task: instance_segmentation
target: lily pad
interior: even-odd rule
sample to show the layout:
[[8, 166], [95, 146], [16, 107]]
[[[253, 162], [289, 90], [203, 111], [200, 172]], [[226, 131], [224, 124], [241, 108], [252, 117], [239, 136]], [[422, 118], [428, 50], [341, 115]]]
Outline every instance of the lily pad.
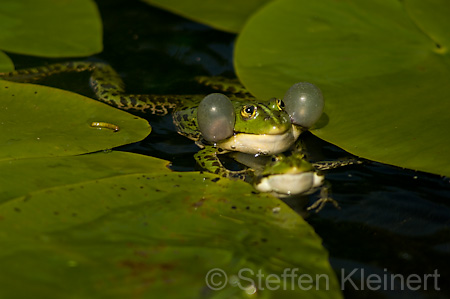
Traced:
[[14, 69], [14, 65], [10, 58], [4, 53], [0, 51], [0, 71], [4, 72], [5, 71], [9, 71]]
[[405, 1], [406, 9], [401, 1], [326, 1], [278, 0], [267, 5], [250, 18], [238, 39], [235, 51], [235, 67], [240, 78], [253, 94], [260, 97], [283, 96], [285, 91], [295, 82], [308, 81], [316, 84], [322, 89], [325, 99], [325, 111], [329, 120], [328, 124], [312, 131], [318, 136], [356, 155], [373, 160], [408, 168], [446, 175], [450, 175], [450, 164], [442, 162], [450, 159], [450, 140], [447, 136], [450, 119], [445, 111], [449, 111], [450, 77], [448, 47], [448, 37], [443, 34], [442, 28], [450, 28], [450, 20], [440, 11], [449, 11], [445, 1], [436, 1], [420, 14], [421, 1]]
[[[2, 146], [0, 150], [0, 160], [16, 158], [35, 157], [61, 156], [81, 154], [111, 148], [141, 140], [150, 133], [151, 128], [147, 121], [143, 119], [94, 100], [71, 92], [38, 85], [14, 83], [0, 80], [0, 142]], [[118, 126], [120, 130], [116, 133], [113, 129], [91, 127], [91, 122], [107, 122]]]
[[450, 20], [447, 18], [450, 13], [450, 6], [448, 2], [444, 0], [431, 0], [426, 2], [418, 0], [406, 0], [404, 3], [405, 7], [411, 18], [420, 29], [436, 43], [436, 51], [446, 53], [450, 47], [450, 37], [448, 34], [448, 29], [450, 25]]
[[147, 172], [151, 169], [153, 160], [149, 160], [144, 156], [131, 154], [118, 151], [106, 151], [93, 154], [74, 156], [18, 159], [12, 160], [0, 161], [0, 180], [3, 186], [0, 192], [0, 203], [14, 199], [36, 191], [66, 185], [124, 175]]
[[[172, 172], [166, 167], [167, 161], [134, 154], [113, 152], [70, 157], [35, 159], [16, 161], [7, 170], [14, 174], [40, 167], [41, 174], [33, 170], [26, 182], [33, 186], [22, 191], [6, 186], [10, 195], [8, 200], [0, 204], [0, 261], [2, 265], [0, 297], [62, 298], [69, 294], [73, 297], [155, 298], [170, 295], [178, 297], [227, 297], [246, 298], [248, 292], [257, 291], [259, 295], [266, 297], [342, 298], [335, 275], [329, 266], [327, 254], [313, 230], [300, 216], [276, 198], [266, 195], [254, 194], [251, 186], [243, 182], [224, 179], [209, 174]], [[273, 283], [275, 275], [282, 279], [282, 274], [297, 269], [297, 274], [302, 276], [302, 286], [311, 290], [299, 289], [297, 277], [293, 285], [290, 277], [284, 283]], [[226, 273], [228, 280], [220, 290], [214, 290], [210, 287], [220, 288], [220, 273]], [[209, 281], [207, 274], [213, 268], [218, 274]], [[107, 171], [95, 169], [101, 166], [111, 171], [110, 175], [105, 175]], [[262, 284], [258, 280], [257, 274], [263, 275]], [[120, 173], [118, 165], [124, 166], [124, 172]], [[37, 181], [47, 181], [40, 188]], [[86, 176], [74, 178], [82, 171]], [[108, 162], [113, 160], [112, 166], [108, 169]], [[130, 163], [133, 170], [125, 170]], [[91, 164], [92, 172], [85, 170]], [[61, 173], [59, 181], [54, 179]]]
[[244, 1], [234, 0], [225, 1], [219, 0], [212, 0], [208, 1], [196, 0], [187, 1], [183, 0], [142, 0], [142, 1], [167, 10], [198, 22], [203, 23], [217, 29], [230, 32], [237, 33], [241, 30], [246, 21], [250, 15], [272, 0], [248, 0]]
[[91, 55], [102, 51], [102, 25], [98, 10], [94, 2], [90, 0], [67, 0], [63, 1], [45, 0], [36, 1], [30, 0], [3, 0], [0, 9], [0, 50], [21, 54], [49, 57], [75, 57]]

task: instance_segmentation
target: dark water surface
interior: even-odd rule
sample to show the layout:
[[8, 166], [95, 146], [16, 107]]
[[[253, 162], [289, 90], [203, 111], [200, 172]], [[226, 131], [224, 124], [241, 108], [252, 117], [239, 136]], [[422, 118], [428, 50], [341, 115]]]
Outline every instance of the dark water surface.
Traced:
[[[323, 239], [324, 246], [328, 249], [332, 265], [341, 279], [345, 279], [354, 270], [355, 277], [346, 280], [344, 295], [348, 298], [450, 298], [450, 178], [408, 170], [369, 161], [365, 163], [328, 171], [325, 176], [332, 186], [332, 195], [340, 204], [340, 211], [329, 205], [319, 213], [310, 215], [307, 220]], [[94, 58], [109, 62], [122, 75], [129, 93], [170, 93], [175, 94], [206, 93], [211, 91], [196, 84], [191, 79], [197, 75], [222, 75], [234, 77], [232, 62], [232, 49], [235, 36], [202, 26], [136, 1], [114, 0], [98, 1], [104, 23], [104, 52]], [[184, 171], [193, 170], [195, 166], [193, 155], [198, 149], [192, 142], [174, 132], [170, 117], [148, 117], [154, 129], [150, 137], [139, 143], [120, 148], [173, 161], [173, 170]], [[397, 291], [402, 288], [397, 279], [396, 290], [380, 290], [374, 291], [362, 290], [357, 278], [373, 274], [390, 279], [392, 274], [401, 274], [405, 277], [415, 273], [423, 280], [424, 275], [439, 273], [438, 284], [440, 291], [436, 290], [432, 278], [428, 279], [427, 289]], [[349, 156], [344, 151], [309, 134], [303, 137], [307, 147], [317, 160], [328, 160]], [[18, 68], [39, 65], [50, 60], [11, 55]], [[61, 86], [61, 79], [56, 86], [72, 90], [74, 85], [84, 86], [79, 92], [92, 97], [85, 77], [70, 79], [66, 86]], [[302, 209], [294, 204], [290, 203], [294, 209]]]

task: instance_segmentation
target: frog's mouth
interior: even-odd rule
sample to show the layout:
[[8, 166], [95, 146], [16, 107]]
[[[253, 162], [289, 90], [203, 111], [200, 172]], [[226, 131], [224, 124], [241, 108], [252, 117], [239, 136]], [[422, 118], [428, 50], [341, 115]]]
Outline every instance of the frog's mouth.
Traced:
[[223, 141], [216, 143], [221, 148], [231, 151], [236, 151], [251, 154], [270, 155], [280, 153], [288, 150], [297, 139], [302, 131], [301, 127], [293, 124], [290, 129], [280, 134], [258, 134], [238, 133]]
[[254, 184], [255, 188], [261, 192], [270, 192], [274, 194], [278, 197], [284, 197], [301, 194], [307, 195], [315, 191], [319, 187], [323, 184], [324, 180], [324, 176], [320, 174], [313, 172], [305, 172], [301, 173], [281, 174], [275, 174], [263, 177]]

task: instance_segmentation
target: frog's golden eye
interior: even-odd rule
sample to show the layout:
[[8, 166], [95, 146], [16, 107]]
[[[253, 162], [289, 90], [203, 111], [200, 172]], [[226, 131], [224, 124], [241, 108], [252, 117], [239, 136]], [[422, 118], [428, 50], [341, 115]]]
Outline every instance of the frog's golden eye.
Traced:
[[284, 102], [280, 99], [276, 99], [276, 105], [277, 107], [280, 111], [284, 110], [285, 106]]
[[257, 108], [253, 105], [245, 105], [241, 111], [241, 116], [247, 119], [253, 118], [256, 114], [256, 112]]

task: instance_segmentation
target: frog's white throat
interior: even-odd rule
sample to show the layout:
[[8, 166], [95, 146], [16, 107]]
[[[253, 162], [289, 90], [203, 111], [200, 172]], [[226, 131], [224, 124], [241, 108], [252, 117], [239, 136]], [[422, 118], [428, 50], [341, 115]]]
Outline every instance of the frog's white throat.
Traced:
[[293, 195], [298, 195], [300, 194], [305, 195], [310, 194], [316, 190], [323, 184], [324, 180], [324, 176], [315, 172], [303, 172], [305, 173], [281, 174], [276, 174], [267, 176], [262, 178], [254, 183], [256, 189], [261, 192], [271, 192], [275, 196], [280, 198], [284, 198]]
[[259, 134], [252, 134], [238, 133], [227, 139], [216, 144], [216, 146], [226, 150], [251, 154], [270, 155], [283, 152], [289, 149], [297, 139], [303, 130], [300, 126], [292, 125], [291, 128], [282, 134], [271, 135], [267, 134], [257, 135]]

